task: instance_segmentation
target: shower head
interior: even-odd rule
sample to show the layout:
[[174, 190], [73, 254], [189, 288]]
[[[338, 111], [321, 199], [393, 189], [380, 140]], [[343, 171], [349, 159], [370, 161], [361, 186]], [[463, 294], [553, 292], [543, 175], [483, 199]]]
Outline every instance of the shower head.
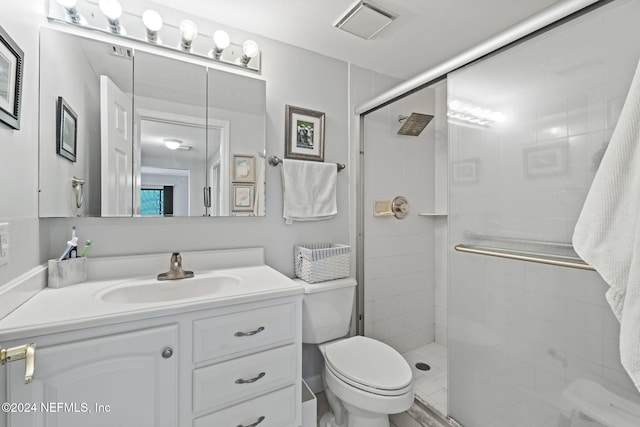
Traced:
[[397, 133], [399, 135], [417, 136], [421, 133], [434, 117], [433, 115], [422, 114], [413, 112], [410, 116], [404, 116], [400, 115], [398, 118], [398, 121], [403, 124]]

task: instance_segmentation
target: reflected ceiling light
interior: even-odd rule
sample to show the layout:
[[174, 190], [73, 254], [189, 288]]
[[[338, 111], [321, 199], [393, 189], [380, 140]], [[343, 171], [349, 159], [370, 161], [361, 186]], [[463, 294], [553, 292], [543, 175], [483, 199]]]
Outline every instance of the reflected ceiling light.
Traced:
[[119, 19], [122, 14], [122, 7], [118, 0], [99, 0], [99, 8], [107, 18], [109, 26], [110, 31], [115, 34], [122, 34], [123, 30], [120, 24]]
[[81, 23], [81, 17], [76, 6], [77, 6], [77, 0], [55, 0], [63, 7], [64, 7], [66, 12], [70, 19], [73, 23], [77, 24]]
[[214, 48], [208, 52], [209, 57], [216, 59], [220, 58], [223, 52], [230, 44], [230, 38], [227, 32], [223, 30], [216, 30], [213, 35]]
[[243, 56], [239, 59], [240, 65], [247, 66], [251, 59], [258, 55], [259, 51], [258, 44], [252, 40], [248, 40], [243, 43]]
[[191, 51], [192, 47], [192, 41], [196, 38], [198, 34], [198, 30], [196, 24], [189, 20], [184, 20], [180, 22], [181, 41], [180, 48], [185, 51]]
[[486, 108], [483, 108], [457, 100], [452, 100], [448, 105], [448, 111], [447, 116], [451, 119], [475, 125], [487, 127], [491, 127], [505, 122], [507, 118], [503, 113]]
[[145, 26], [146, 30], [146, 38], [148, 42], [156, 44], [160, 42], [158, 35], [158, 31], [162, 28], [163, 24], [163, 20], [159, 13], [153, 10], [149, 9], [144, 12], [142, 16], [143, 22]]
[[176, 150], [180, 148], [183, 142], [182, 140], [173, 138], [165, 138], [164, 141], [165, 147], [171, 150]]

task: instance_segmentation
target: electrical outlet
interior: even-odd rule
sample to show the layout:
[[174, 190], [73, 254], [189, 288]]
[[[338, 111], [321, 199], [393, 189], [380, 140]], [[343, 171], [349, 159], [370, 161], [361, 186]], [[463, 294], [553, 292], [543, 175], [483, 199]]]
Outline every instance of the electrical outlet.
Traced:
[[9, 260], [9, 223], [2, 223], [0, 226], [0, 266], [3, 265], [8, 264]]

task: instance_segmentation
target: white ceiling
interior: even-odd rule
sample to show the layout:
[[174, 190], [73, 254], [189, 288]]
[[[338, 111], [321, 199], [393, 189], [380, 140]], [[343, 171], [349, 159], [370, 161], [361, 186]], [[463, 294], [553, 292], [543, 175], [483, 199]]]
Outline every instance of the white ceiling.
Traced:
[[152, 2], [183, 11], [196, 16], [206, 17], [213, 21], [307, 49], [395, 77], [406, 79], [441, 63], [545, 8], [560, 1], [554, 0], [373, 0], [373, 3], [397, 15], [397, 19], [370, 40], [364, 40], [333, 27], [333, 23], [353, 4], [353, 0], [182, 0], [151, 0]]

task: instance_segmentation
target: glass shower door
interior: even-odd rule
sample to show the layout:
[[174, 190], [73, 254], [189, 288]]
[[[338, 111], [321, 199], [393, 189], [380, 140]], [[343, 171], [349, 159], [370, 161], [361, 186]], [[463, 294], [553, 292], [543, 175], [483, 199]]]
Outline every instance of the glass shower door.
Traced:
[[[640, 2], [618, 0], [493, 56], [448, 75], [449, 133], [449, 336], [449, 414], [465, 427], [498, 427], [605, 426], [640, 425], [640, 396], [619, 363], [618, 342], [619, 326], [603, 296], [608, 287], [595, 272], [459, 252], [452, 248], [458, 244], [520, 253], [547, 254], [564, 260], [575, 257], [570, 244], [573, 228], [594, 175], [616, 123], [640, 54]], [[605, 409], [599, 412], [597, 402], [604, 402]], [[620, 407], [629, 404], [626, 416]]]

